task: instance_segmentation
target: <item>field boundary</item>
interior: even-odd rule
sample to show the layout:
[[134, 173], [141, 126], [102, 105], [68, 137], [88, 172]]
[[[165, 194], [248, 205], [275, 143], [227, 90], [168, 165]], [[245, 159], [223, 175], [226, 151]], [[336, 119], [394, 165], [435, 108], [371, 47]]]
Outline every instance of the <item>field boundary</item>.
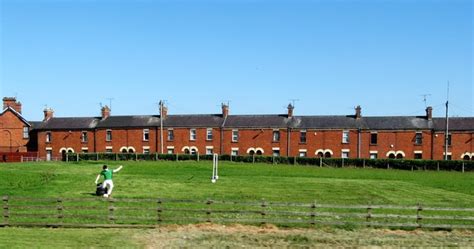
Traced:
[[283, 226], [303, 227], [330, 226], [414, 228], [441, 229], [467, 229], [474, 230], [474, 208], [436, 207], [426, 207], [420, 204], [409, 206], [387, 205], [337, 205], [333, 204], [273, 202], [264, 200], [252, 202], [213, 200], [192, 200], [153, 198], [42, 198], [36, 197], [2, 196], [3, 214], [0, 227], [16, 226], [23, 227], [53, 227], [76, 228], [154, 228], [164, 224], [192, 224], [196, 223], [241, 224], [255, 225], [268, 224]]

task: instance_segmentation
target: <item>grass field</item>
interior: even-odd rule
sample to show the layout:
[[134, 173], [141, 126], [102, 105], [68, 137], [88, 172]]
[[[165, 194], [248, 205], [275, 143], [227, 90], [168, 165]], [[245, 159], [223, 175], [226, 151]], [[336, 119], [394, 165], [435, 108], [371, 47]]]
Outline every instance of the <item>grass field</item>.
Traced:
[[[194, 162], [131, 162], [120, 162], [125, 168], [114, 177], [114, 197], [143, 197], [180, 199], [258, 201], [262, 199], [281, 202], [314, 202], [332, 204], [378, 204], [411, 205], [422, 202], [425, 206], [474, 208], [474, 174], [457, 172], [409, 171], [350, 168], [339, 169], [301, 166], [279, 166], [264, 164], [247, 164], [220, 162], [219, 180], [215, 185], [210, 182], [212, 163], [208, 161]], [[307, 246], [458, 246], [474, 247], [473, 231], [434, 232], [426, 231], [398, 231], [360, 228], [353, 230], [332, 228], [316, 229], [286, 229], [272, 228], [266, 229], [255, 227], [211, 225], [204, 227], [200, 225], [168, 226], [157, 229], [146, 230], [136, 229], [68, 229], [0, 228], [0, 247], [35, 247], [52, 248], [75, 247], [116, 247], [140, 248], [147, 247], [241, 247], [288, 246], [292, 247]], [[104, 162], [82, 162], [78, 163], [46, 163], [0, 164], [0, 195], [46, 197], [91, 197], [95, 190], [94, 180]], [[118, 167], [117, 162], [105, 162], [113, 168]]]

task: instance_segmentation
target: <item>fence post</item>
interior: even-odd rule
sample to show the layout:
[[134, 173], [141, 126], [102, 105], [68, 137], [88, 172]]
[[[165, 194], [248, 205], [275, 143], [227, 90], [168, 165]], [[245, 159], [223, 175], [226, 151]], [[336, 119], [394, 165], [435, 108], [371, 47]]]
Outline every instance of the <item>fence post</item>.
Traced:
[[79, 153], [76, 154], [77, 158], [77, 162], [79, 162]]
[[96, 161], [100, 160], [99, 159], [99, 153], [96, 153]]
[[439, 166], [439, 162], [437, 162], [437, 171], [441, 170], [440, 169]]
[[322, 165], [322, 157], [320, 157], [319, 159], [320, 163], [319, 166], [321, 169]]
[[180, 160], [177, 158], [179, 157], [177, 152], [176, 154], [176, 161]]
[[419, 228], [421, 228], [421, 221], [422, 219], [421, 212], [423, 209], [421, 204], [419, 202], [417, 205], [417, 215], [416, 222]]
[[390, 166], [388, 162], [387, 165], [387, 169], [390, 169]]
[[[371, 218], [372, 218], [372, 208], [370, 204], [369, 204], [367, 208], [366, 222], [369, 223]], [[369, 224], [366, 225], [370, 226]]]
[[261, 208], [262, 209], [261, 212], [262, 221], [261, 222], [262, 225], [266, 223], [265, 220], [266, 211], [267, 203], [266, 204], [265, 199], [262, 199]]
[[199, 156], [200, 158], [199, 154], [200, 155], [198, 151], [196, 155], [197, 155], [197, 162], [199, 162]]
[[115, 207], [114, 206], [114, 201], [110, 196], [108, 199], [108, 206], [109, 214], [108, 219], [110, 224], [111, 223], [113, 224], [115, 219], [114, 214]]
[[316, 225], [316, 201], [313, 201], [312, 205], [310, 206], [311, 208], [311, 215], [310, 213], [311, 219], [311, 223], [309, 224], [314, 225]]
[[366, 165], [365, 158], [363, 160], [363, 167], [364, 169]]
[[136, 152], [135, 155], [135, 161], [138, 161], [138, 156]]
[[211, 212], [212, 214], [211, 208], [212, 200], [208, 200], [206, 201], [207, 209], [206, 214], [207, 218], [206, 222], [212, 223], [210, 222], [212, 222], [211, 219]]
[[157, 222], [159, 225], [162, 221], [162, 212], [163, 210], [161, 204], [162, 204], [162, 200], [160, 199], [158, 199], [157, 202]]
[[411, 166], [411, 171], [414, 171], [414, 167], [412, 163]]
[[21, 156], [21, 162], [23, 162], [23, 156]]
[[252, 156], [252, 163], [255, 163], [255, 152]]
[[462, 165], [462, 173], [464, 173], [465, 169], [465, 164], [463, 160]]
[[61, 198], [58, 198], [57, 201], [57, 214], [58, 222], [58, 226], [61, 226], [63, 222], [63, 216], [64, 218], [63, 211], [63, 203]]
[[9, 222], [9, 196], [3, 196], [2, 201], [3, 199], [3, 218], [4, 226], [8, 226]]

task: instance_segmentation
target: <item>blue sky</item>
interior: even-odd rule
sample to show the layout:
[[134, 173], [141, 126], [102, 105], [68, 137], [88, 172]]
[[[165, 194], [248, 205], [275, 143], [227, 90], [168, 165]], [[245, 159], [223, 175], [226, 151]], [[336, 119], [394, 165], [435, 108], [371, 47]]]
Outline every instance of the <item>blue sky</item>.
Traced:
[[434, 116], [443, 116], [447, 81], [450, 81], [451, 114], [455, 116], [474, 116], [473, 99], [473, 5], [471, 0], [436, 0], [306, 1], [223, 0], [218, 1], [87, 1], [0, 0], [0, 96], [16, 96], [23, 104], [23, 115], [30, 120], [41, 120], [45, 105], [53, 108], [56, 116], [99, 116], [99, 103], [108, 104], [112, 97], [112, 115], [156, 114], [159, 99], [167, 100], [170, 114], [220, 113], [220, 103], [230, 101], [230, 114], [273, 114], [286, 112], [285, 108], [291, 99], [296, 99], [295, 115], [341, 115], [352, 114], [356, 105], [362, 105], [362, 114], [368, 116], [407, 115], [423, 115], [425, 107], [421, 94], [429, 94], [426, 104], [434, 106]]

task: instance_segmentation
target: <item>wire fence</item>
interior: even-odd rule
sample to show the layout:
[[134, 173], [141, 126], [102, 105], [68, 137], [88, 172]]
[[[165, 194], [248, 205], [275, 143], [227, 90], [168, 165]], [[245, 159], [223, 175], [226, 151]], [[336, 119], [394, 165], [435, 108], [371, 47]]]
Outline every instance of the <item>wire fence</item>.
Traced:
[[409, 206], [385, 205], [338, 205], [314, 203], [296, 203], [267, 201], [263, 200], [259, 201], [194, 200], [155, 198], [47, 198], [3, 196], [3, 218], [0, 222], [0, 226], [45, 227], [64, 227], [91, 228], [100, 227], [109, 228], [118, 227], [141, 228], [152, 228], [165, 224], [188, 224], [205, 222], [223, 224], [229, 224], [233, 223], [257, 225], [262, 224], [271, 224], [290, 227], [344, 226], [354, 226], [445, 229], [474, 229], [474, 208], [434, 207], [426, 207], [421, 204]]

